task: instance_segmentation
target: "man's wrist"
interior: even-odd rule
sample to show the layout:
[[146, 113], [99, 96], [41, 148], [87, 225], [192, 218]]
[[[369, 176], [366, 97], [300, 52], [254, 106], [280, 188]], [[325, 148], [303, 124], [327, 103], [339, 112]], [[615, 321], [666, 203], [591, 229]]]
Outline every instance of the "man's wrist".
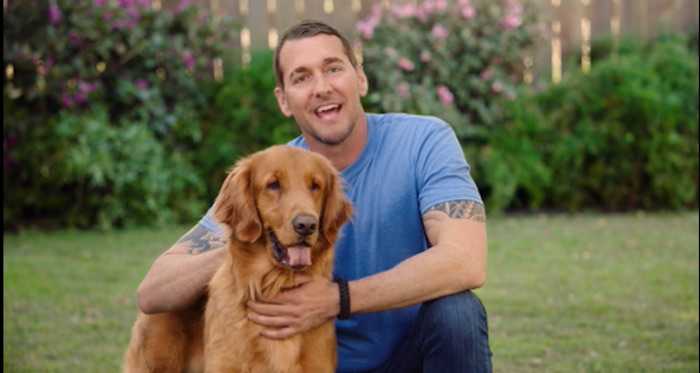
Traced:
[[335, 277], [334, 282], [338, 285], [339, 297], [339, 310], [337, 318], [341, 320], [348, 319], [350, 316], [350, 309], [351, 305], [350, 300], [350, 295], [348, 283], [347, 281], [339, 277]]

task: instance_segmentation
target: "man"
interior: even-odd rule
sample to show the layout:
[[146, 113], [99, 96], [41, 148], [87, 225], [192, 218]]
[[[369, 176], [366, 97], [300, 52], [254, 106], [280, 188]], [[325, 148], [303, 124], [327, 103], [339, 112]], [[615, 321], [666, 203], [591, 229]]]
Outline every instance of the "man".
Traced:
[[[324, 155], [340, 170], [346, 184], [346, 193], [353, 202], [355, 213], [350, 223], [345, 225], [336, 246], [335, 282], [319, 279], [302, 278], [300, 286], [284, 291], [275, 300], [248, 303], [249, 319], [265, 327], [264, 338], [283, 339], [337, 317], [339, 372], [491, 372], [491, 362], [485, 309], [470, 289], [481, 287], [485, 282], [487, 249], [484, 207], [452, 128], [439, 119], [401, 114], [365, 114], [360, 100], [368, 91], [367, 79], [347, 40], [330, 26], [316, 22], [303, 22], [286, 32], [276, 50], [275, 65], [278, 82], [274, 92], [283, 115], [294, 118], [303, 135], [289, 143]], [[138, 290], [140, 308], [147, 314], [185, 308], [201, 297], [206, 285], [225, 255], [224, 238], [210, 210], [194, 228], [156, 260]]]

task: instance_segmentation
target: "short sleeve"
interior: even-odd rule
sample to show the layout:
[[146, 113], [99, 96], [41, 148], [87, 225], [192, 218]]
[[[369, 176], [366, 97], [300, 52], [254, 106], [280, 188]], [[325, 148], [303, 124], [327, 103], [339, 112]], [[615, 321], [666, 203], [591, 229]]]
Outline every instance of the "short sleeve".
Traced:
[[199, 224], [208, 230], [212, 232], [218, 236], [223, 236], [225, 231], [221, 225], [214, 216], [213, 205], [212, 205], [204, 216], [200, 219]]
[[430, 126], [430, 130], [423, 140], [417, 157], [417, 169], [419, 200], [421, 214], [425, 214], [430, 208], [440, 203], [456, 200], [466, 200], [483, 203], [481, 196], [475, 183], [470, 174], [470, 167], [464, 156], [463, 151], [452, 128], [446, 123], [436, 118], [435, 125]]

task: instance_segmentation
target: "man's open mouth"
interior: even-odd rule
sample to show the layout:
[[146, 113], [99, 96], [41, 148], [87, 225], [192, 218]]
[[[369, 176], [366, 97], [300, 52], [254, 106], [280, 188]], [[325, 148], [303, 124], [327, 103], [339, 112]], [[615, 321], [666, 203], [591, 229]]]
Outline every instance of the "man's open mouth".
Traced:
[[325, 104], [327, 105], [322, 105], [318, 107], [314, 110], [314, 114], [321, 119], [332, 119], [336, 117], [339, 113], [342, 108], [342, 104]]
[[301, 270], [311, 265], [311, 249], [309, 245], [303, 242], [295, 244], [292, 246], [284, 246], [279, 240], [272, 230], [268, 230], [268, 235], [272, 244], [272, 250], [275, 260], [282, 266], [295, 270]]

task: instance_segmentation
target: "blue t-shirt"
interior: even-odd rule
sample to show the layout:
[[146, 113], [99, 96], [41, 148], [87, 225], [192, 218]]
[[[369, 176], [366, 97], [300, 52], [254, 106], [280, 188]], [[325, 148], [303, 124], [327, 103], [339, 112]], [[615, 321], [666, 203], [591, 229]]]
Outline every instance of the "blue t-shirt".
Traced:
[[[345, 183], [345, 193], [353, 203], [354, 213], [350, 221], [344, 225], [336, 245], [334, 274], [350, 281], [390, 269], [402, 261], [427, 249], [428, 244], [421, 217], [432, 207], [445, 201], [466, 200], [482, 202], [479, 192], [469, 173], [469, 168], [453, 130], [439, 118], [401, 114], [367, 114], [368, 130], [368, 141], [359, 158], [341, 173]], [[367, 371], [376, 368], [386, 361], [408, 332], [417, 314], [419, 305], [399, 309], [352, 316], [349, 320], [336, 320], [338, 343], [338, 372], [343, 373]], [[200, 223], [214, 231], [220, 231], [210, 210]], [[309, 149], [303, 137], [298, 137], [288, 144]]]

